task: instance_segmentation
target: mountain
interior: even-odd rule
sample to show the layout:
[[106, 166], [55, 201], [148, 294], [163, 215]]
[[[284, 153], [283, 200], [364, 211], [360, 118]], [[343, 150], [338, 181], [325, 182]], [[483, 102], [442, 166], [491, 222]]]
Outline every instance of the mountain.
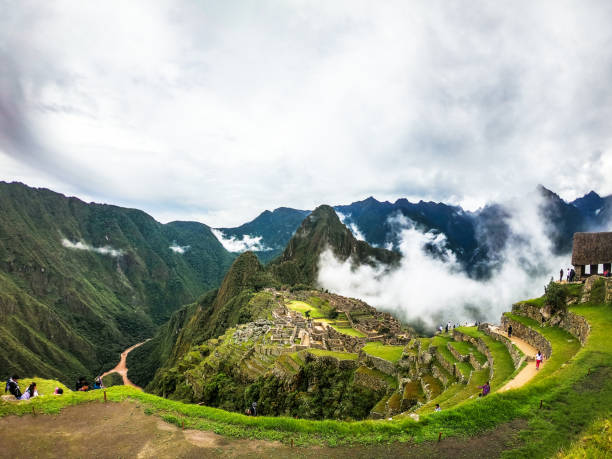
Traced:
[[264, 263], [265, 263], [277, 257], [282, 251], [293, 234], [310, 211], [293, 209], [285, 207], [281, 207], [272, 211], [266, 210], [253, 220], [238, 227], [234, 228], [218, 228], [222, 233], [225, 238], [241, 241], [248, 239], [252, 240], [256, 238], [261, 238], [261, 244], [250, 248], [259, 258]]
[[120, 352], [128, 346], [153, 334], [157, 326], [166, 321], [172, 312], [184, 304], [193, 302], [203, 292], [219, 285], [234, 256], [225, 250], [207, 226], [191, 222], [174, 222], [164, 226], [142, 211], [103, 204], [88, 203], [47, 190], [31, 188], [21, 184], [0, 182], [0, 368], [6, 372], [55, 377], [70, 383], [81, 374], [90, 376], [116, 364]]
[[399, 262], [400, 255], [391, 251], [370, 246], [367, 242], [357, 240], [352, 233], [340, 220], [333, 208], [324, 204], [313, 211], [302, 223], [279, 258], [273, 261], [271, 265], [273, 271], [280, 282], [290, 284], [302, 283], [312, 285], [316, 283], [320, 255], [329, 248], [340, 261], [345, 261], [350, 258], [355, 264], [373, 264], [377, 262], [389, 265]]

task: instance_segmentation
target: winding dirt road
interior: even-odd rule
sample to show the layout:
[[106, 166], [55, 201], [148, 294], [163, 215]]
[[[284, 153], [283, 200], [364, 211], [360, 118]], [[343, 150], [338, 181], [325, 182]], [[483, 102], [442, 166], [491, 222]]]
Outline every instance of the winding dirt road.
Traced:
[[120, 361], [116, 367], [102, 374], [102, 377], [115, 372], [121, 375], [123, 379], [123, 384], [131, 386], [136, 388], [142, 390], [142, 388], [132, 383], [128, 378], [127, 374], [128, 370], [126, 362], [128, 354], [134, 349], [144, 344], [150, 340], [150, 338], [140, 343], [134, 345], [122, 352]]

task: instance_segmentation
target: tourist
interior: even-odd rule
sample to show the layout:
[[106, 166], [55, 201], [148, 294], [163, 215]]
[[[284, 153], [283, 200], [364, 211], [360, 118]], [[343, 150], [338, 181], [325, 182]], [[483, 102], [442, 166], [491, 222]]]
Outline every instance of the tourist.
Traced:
[[572, 268], [570, 272], [570, 282], [573, 282], [575, 278], [576, 273], [574, 269]]
[[539, 370], [540, 365], [541, 365], [543, 358], [542, 354], [541, 353], [539, 349], [536, 355], [536, 370]]
[[513, 329], [511, 324], [509, 324], [508, 327], [508, 337], [510, 338], [512, 337], [512, 333]]
[[252, 416], [257, 416], [257, 402], [255, 401], [253, 401], [251, 406]]
[[54, 391], [54, 395], [63, 395], [63, 389], [59, 387], [56, 387]]
[[439, 403], [437, 403], [435, 407], [435, 411], [437, 412], [441, 411], [441, 409]]
[[561, 267], [560, 273], [560, 277], [559, 282], [562, 282], [563, 278], [563, 270]]
[[36, 397], [39, 395], [36, 388], [36, 382], [32, 382], [28, 387], [21, 397], [20, 396], [19, 400], [28, 400], [32, 398]]
[[5, 392], [8, 392], [12, 395], [17, 399], [21, 399], [22, 394], [19, 387], [18, 382], [19, 377], [17, 375], [13, 375], [6, 383]]
[[93, 390], [94, 389], [100, 389], [104, 388], [102, 380], [100, 376], [95, 379]]
[[567, 282], [570, 282], [570, 268], [567, 268], [567, 272], [566, 279]]
[[489, 394], [490, 390], [490, 383], [488, 380], [484, 385], [480, 386], [477, 387], [483, 390], [481, 394], [479, 394], [479, 397], [483, 397]]

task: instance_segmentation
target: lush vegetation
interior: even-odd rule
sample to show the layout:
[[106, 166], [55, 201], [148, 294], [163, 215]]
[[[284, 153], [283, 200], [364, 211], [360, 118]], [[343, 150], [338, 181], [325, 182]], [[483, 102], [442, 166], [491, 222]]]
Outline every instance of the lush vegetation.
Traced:
[[385, 345], [379, 342], [369, 342], [361, 349], [367, 354], [387, 360], [391, 362], [395, 362], [399, 361], [402, 356], [403, 350], [403, 346]]
[[104, 387], [110, 387], [114, 386], [123, 385], [123, 378], [119, 373], [115, 372], [113, 372], [103, 377], [102, 380]]
[[[175, 309], [195, 300], [202, 292], [219, 284], [233, 258], [221, 245], [206, 226], [198, 223], [174, 223], [162, 225], [143, 212], [109, 205], [90, 204], [43, 189], [33, 189], [21, 184], [0, 182], [0, 367], [5, 373], [38, 374], [71, 383], [80, 376], [91, 377], [116, 365], [121, 350], [152, 335], [157, 325], [163, 323]], [[182, 255], [169, 249], [174, 244], [187, 248]]]

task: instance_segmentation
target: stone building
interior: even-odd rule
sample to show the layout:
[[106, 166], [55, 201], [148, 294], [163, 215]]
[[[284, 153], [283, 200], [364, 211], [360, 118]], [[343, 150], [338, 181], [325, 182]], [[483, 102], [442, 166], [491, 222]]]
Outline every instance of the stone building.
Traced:
[[[589, 275], [598, 274], [598, 265], [603, 265], [603, 271], [611, 271], [612, 257], [612, 232], [600, 232], [596, 233], [575, 233], [573, 239], [573, 243], [572, 264], [575, 268], [577, 280], [584, 278]], [[590, 274], [585, 274], [585, 266], [590, 265]]]

